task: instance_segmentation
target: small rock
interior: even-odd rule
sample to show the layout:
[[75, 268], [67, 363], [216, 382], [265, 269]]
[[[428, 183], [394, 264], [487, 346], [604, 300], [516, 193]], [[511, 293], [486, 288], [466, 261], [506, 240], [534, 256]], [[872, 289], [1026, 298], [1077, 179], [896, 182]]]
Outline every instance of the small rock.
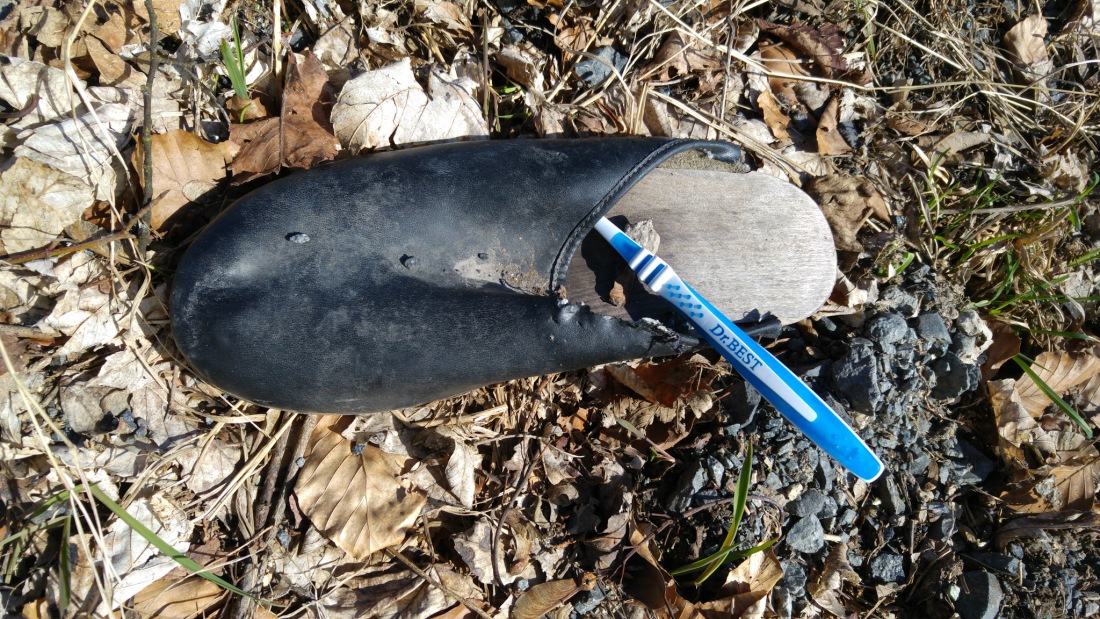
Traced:
[[825, 546], [824, 531], [820, 522], [816, 517], [811, 516], [802, 519], [795, 523], [788, 532], [786, 538], [787, 545], [792, 549], [798, 552], [808, 554], [816, 553]]
[[975, 553], [969, 557], [981, 567], [992, 569], [1015, 578], [1022, 576], [1027, 578], [1027, 572], [1021, 561], [1017, 558], [997, 553], [989, 552], [982, 552], [980, 553]]
[[701, 462], [696, 461], [690, 463], [681, 475], [668, 503], [668, 507], [670, 511], [682, 513], [690, 507], [692, 500], [703, 488], [706, 481], [706, 470]]
[[709, 456], [703, 461], [703, 466], [707, 474], [708, 480], [710, 484], [716, 487], [721, 488], [726, 475], [726, 468], [723, 462], [715, 456]]
[[961, 593], [955, 603], [955, 610], [962, 619], [995, 619], [998, 615], [1003, 598], [1003, 593], [999, 582], [996, 577], [986, 571], [964, 573]]
[[931, 462], [929, 454], [925, 452], [918, 453], [909, 464], [909, 472], [915, 476], [923, 475], [927, 470]]
[[581, 593], [571, 600], [574, 613], [578, 616], [582, 617], [587, 615], [598, 606], [606, 597], [606, 593], [602, 587], [598, 584], [590, 591]]
[[884, 396], [880, 386], [878, 367], [871, 342], [862, 338], [854, 338], [847, 354], [831, 366], [832, 379], [838, 391], [845, 396], [853, 408], [865, 413], [873, 413], [884, 405]]
[[958, 443], [959, 450], [968, 465], [975, 479], [974, 484], [983, 482], [996, 470], [997, 466], [995, 462], [969, 443], [963, 440], [959, 440]]
[[596, 87], [612, 75], [612, 68], [621, 74], [627, 66], [628, 58], [609, 45], [594, 50], [595, 58], [587, 57], [577, 62], [574, 69], [576, 74], [590, 87]]
[[836, 516], [838, 512], [838, 506], [836, 500], [829, 496], [825, 496], [821, 510], [819, 511], [817, 515], [822, 518], [832, 518]]
[[947, 352], [948, 348], [952, 343], [951, 336], [941, 315], [937, 313], [930, 313], [919, 316], [917, 323], [917, 331], [921, 340], [925, 342], [931, 352], [938, 355], [942, 355]]
[[905, 315], [911, 315], [915, 313], [919, 306], [919, 302], [916, 297], [897, 286], [890, 286], [881, 292], [879, 299], [879, 304], [895, 309]]
[[798, 517], [803, 518], [810, 516], [815, 516], [821, 512], [826, 498], [822, 492], [815, 489], [806, 492], [786, 506], [787, 511]]
[[974, 366], [966, 364], [955, 353], [948, 353], [932, 362], [931, 367], [936, 377], [936, 383], [931, 392], [932, 397], [941, 400], [953, 400], [976, 387], [980, 379], [980, 371]]
[[892, 583], [901, 582], [905, 577], [903, 557], [900, 555], [892, 553], [882, 553], [875, 557], [870, 564], [870, 568], [872, 577], [882, 583]]
[[876, 493], [882, 502], [883, 508], [890, 514], [904, 514], [907, 510], [905, 498], [901, 493], [898, 484], [893, 476], [886, 476], [881, 482], [875, 485]]
[[910, 331], [909, 327], [905, 320], [900, 314], [892, 313], [886, 313], [872, 320], [869, 325], [868, 332], [871, 337], [882, 344], [894, 344], [902, 341], [906, 338]]
[[793, 593], [799, 594], [804, 590], [807, 583], [807, 576], [805, 568], [799, 563], [792, 561], [784, 561], [781, 565], [783, 572], [783, 577], [776, 585], [782, 587]]
[[731, 434], [735, 434], [743, 427], [751, 423], [761, 401], [761, 395], [757, 390], [745, 381], [741, 381], [731, 386], [726, 397], [722, 398], [721, 402], [726, 413], [727, 431]]

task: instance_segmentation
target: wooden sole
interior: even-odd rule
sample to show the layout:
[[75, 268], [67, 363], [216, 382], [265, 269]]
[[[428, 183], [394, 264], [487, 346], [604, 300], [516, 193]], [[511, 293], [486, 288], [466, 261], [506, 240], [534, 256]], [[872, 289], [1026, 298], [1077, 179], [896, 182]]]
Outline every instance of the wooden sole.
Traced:
[[[657, 252], [689, 284], [734, 321], [775, 316], [785, 324], [804, 319], [820, 308], [832, 290], [836, 275], [836, 253], [830, 228], [817, 204], [797, 187], [762, 173], [744, 174], [704, 170], [656, 169], [640, 181], [608, 214], [621, 228], [633, 224], [645, 232], [648, 220], [659, 237]], [[566, 275], [566, 294], [570, 301], [588, 303], [595, 312], [637, 320], [648, 316], [660, 320], [671, 311], [666, 302], [646, 290], [604, 240], [593, 232], [587, 236]]]

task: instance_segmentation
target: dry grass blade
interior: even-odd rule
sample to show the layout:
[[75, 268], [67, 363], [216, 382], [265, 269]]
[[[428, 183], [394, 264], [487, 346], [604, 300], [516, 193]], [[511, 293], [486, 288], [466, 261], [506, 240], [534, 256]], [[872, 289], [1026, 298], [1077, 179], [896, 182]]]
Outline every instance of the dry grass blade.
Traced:
[[311, 448], [296, 483], [295, 490], [301, 510], [325, 536], [350, 555], [362, 559], [376, 552], [401, 543], [407, 531], [416, 521], [426, 500], [421, 494], [409, 491], [398, 479], [398, 475], [407, 463], [401, 458], [386, 453], [368, 444], [361, 453], [353, 453], [352, 444], [332, 428], [333, 420], [326, 419], [314, 429]]

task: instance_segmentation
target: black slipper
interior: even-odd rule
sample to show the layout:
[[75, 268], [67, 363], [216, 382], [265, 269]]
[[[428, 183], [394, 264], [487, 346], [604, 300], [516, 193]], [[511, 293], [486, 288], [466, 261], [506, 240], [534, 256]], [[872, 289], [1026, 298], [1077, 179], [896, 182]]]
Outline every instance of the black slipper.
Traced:
[[836, 259], [828, 226], [815, 203], [791, 185], [759, 174], [737, 173], [740, 149], [725, 143], [651, 138], [587, 140], [466, 142], [389, 152], [334, 163], [275, 181], [237, 201], [197, 239], [180, 262], [173, 286], [171, 308], [174, 333], [181, 350], [199, 376], [231, 394], [269, 407], [312, 412], [353, 413], [388, 410], [427, 402], [495, 382], [637, 358], [674, 354], [700, 345], [674, 313], [628, 277], [600, 239], [586, 238], [600, 216], [655, 229], [660, 238], [659, 253], [691, 284], [733, 319], [774, 316], [786, 322], [802, 319], [818, 308], [833, 286]]

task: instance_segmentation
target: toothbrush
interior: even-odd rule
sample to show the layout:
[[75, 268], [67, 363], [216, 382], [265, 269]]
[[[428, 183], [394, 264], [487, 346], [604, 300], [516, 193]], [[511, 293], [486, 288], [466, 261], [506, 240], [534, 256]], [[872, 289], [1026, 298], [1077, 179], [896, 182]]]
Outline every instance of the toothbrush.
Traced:
[[683, 313], [703, 337], [730, 362], [732, 366], [778, 410], [816, 444], [861, 479], [870, 482], [879, 477], [884, 469], [883, 463], [854, 430], [792, 372], [775, 357], [751, 338], [681, 279], [668, 264], [638, 244], [605, 217], [594, 227], [628, 263], [630, 267], [644, 284]]

